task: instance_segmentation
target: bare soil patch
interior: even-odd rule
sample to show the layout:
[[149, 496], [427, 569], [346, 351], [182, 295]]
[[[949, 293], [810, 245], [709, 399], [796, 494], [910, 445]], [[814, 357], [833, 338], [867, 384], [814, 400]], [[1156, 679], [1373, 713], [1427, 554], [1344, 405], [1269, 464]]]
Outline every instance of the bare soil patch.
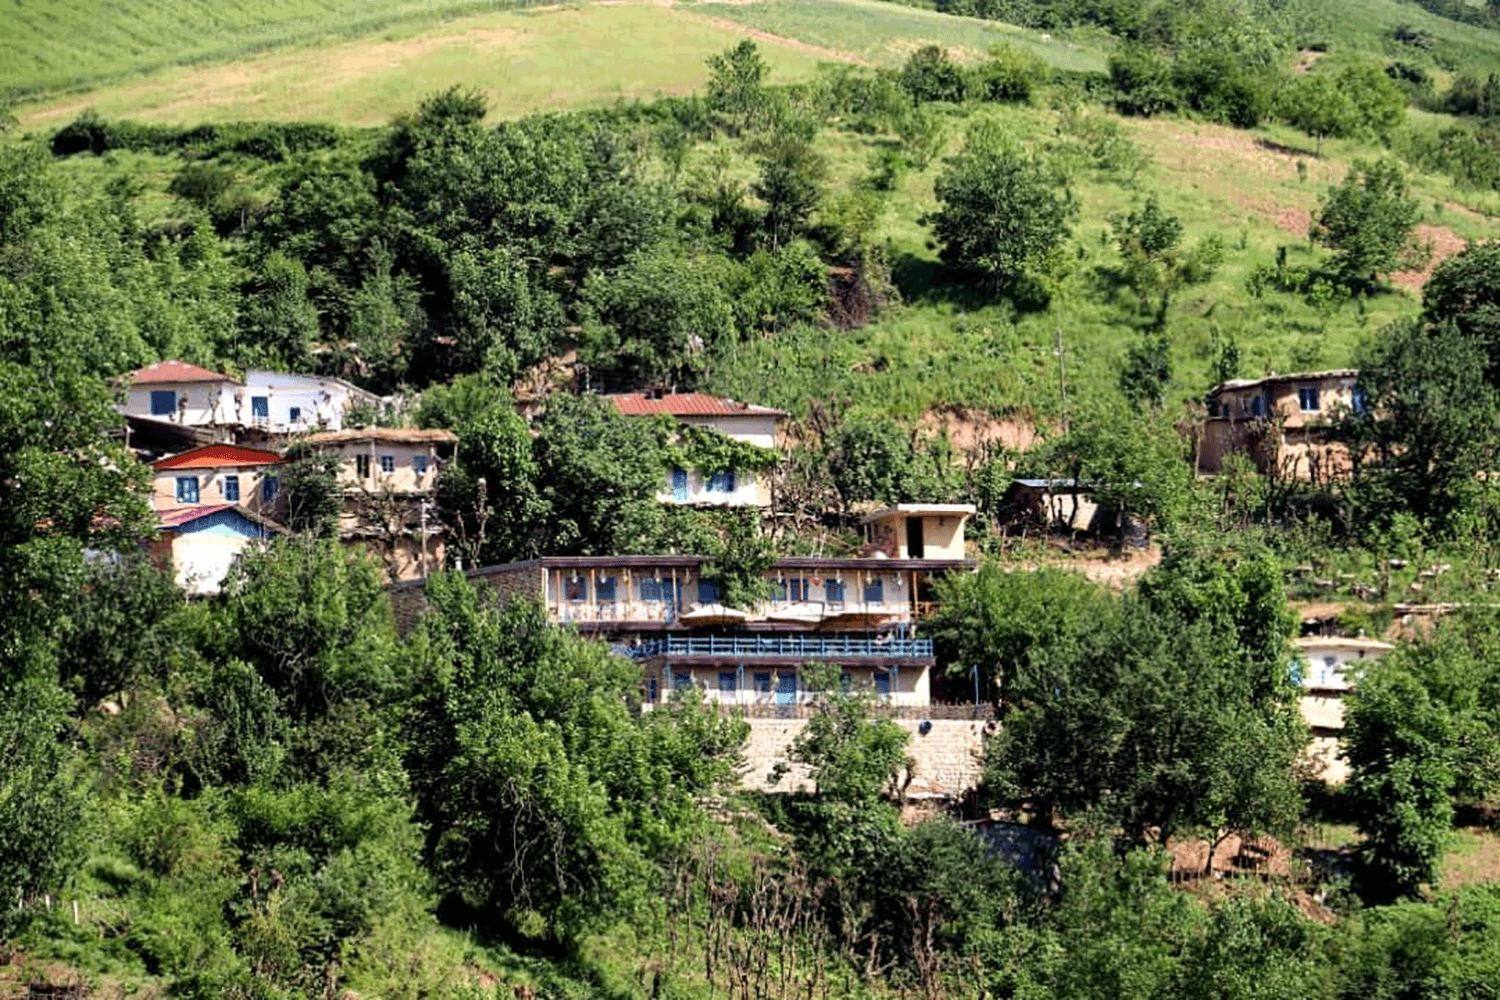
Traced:
[[1415, 291], [1422, 289], [1440, 263], [1464, 250], [1468, 242], [1447, 227], [1419, 223], [1415, 231], [1416, 239], [1429, 245], [1431, 252], [1428, 262], [1421, 268], [1397, 272], [1391, 275], [1391, 281], [1398, 286]]
[[984, 411], [954, 406], [931, 409], [920, 418], [919, 426], [923, 433], [932, 435], [945, 434], [956, 449], [966, 453], [973, 453], [1001, 449], [1018, 452], [1023, 452], [1035, 446], [1041, 438], [1041, 433], [1034, 421], [1018, 417], [997, 417]]

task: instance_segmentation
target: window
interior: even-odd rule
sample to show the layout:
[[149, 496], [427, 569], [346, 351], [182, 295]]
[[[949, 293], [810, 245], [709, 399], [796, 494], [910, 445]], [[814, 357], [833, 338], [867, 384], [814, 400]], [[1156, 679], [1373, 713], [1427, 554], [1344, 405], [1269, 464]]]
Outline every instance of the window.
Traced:
[[752, 678], [753, 688], [756, 693], [760, 695], [769, 695], [771, 688], [771, 674], [768, 672], [759, 672], [754, 674]]
[[672, 581], [660, 579], [642, 579], [639, 584], [640, 599], [644, 602], [674, 602], [674, 589]]
[[698, 598], [701, 603], [716, 603], [722, 600], [722, 591], [718, 581], [710, 578], [703, 578], [698, 581]]
[[429, 464], [427, 455], [418, 454], [412, 457], [412, 467], [415, 474], [420, 477], [425, 475], [428, 470]]
[[176, 477], [175, 484], [175, 495], [177, 503], [184, 503], [195, 504], [199, 502], [199, 483], [197, 478], [193, 476]]
[[1361, 387], [1356, 386], [1352, 391], [1351, 397], [1352, 407], [1356, 414], [1363, 414], [1367, 412], [1368, 408], [1368, 399], [1366, 394]]
[[355, 457], [356, 477], [360, 479], [368, 479], [370, 476], [371, 464], [369, 454], [357, 454]]
[[563, 582], [564, 598], [570, 602], [583, 602], [587, 600], [587, 580], [581, 576], [575, 576], [570, 578], [565, 578]]
[[598, 603], [612, 603], [616, 601], [616, 581], [613, 576], [597, 578], [595, 582], [595, 598]]
[[269, 503], [275, 500], [279, 491], [279, 477], [272, 475], [267, 475], [261, 479], [261, 495], [263, 502]]
[[1298, 388], [1298, 396], [1300, 409], [1304, 412], [1317, 412], [1320, 408], [1320, 394], [1318, 386], [1304, 386]]
[[708, 492], [725, 494], [734, 493], [736, 484], [734, 471], [722, 471], [713, 473], [709, 478], [706, 487]]
[[864, 603], [883, 603], [884, 597], [884, 582], [882, 578], [875, 578], [866, 582], [864, 588], [863, 597]]
[[393, 455], [381, 455], [379, 458], [379, 466], [382, 474], [392, 474], [395, 470], [395, 459]]
[[778, 578], [773, 585], [773, 600], [799, 602], [807, 600], [809, 591], [807, 578]]
[[1265, 396], [1257, 394], [1250, 401], [1250, 412], [1252, 417], [1261, 418], [1265, 417], [1267, 410]]
[[658, 679], [654, 674], [646, 678], [646, 699], [647, 703], [653, 703], [657, 702], [659, 694], [659, 686]]
[[238, 475], [224, 475], [221, 480], [221, 494], [224, 500], [231, 502], [238, 502], [241, 496], [240, 491], [240, 481]]
[[732, 693], [738, 689], [737, 673], [733, 671], [720, 671], [718, 674], [718, 688], [719, 692]]
[[150, 413], [154, 416], [171, 416], [177, 412], [177, 393], [173, 390], [151, 390], [150, 395]]
[[256, 421], [267, 421], [269, 417], [269, 398], [266, 396], [251, 396], [251, 407], [252, 419]]
[[1210, 399], [1207, 404], [1208, 417], [1219, 417], [1221, 414], [1221, 408], [1218, 399]]
[[877, 670], [874, 674], [874, 683], [876, 694], [882, 697], [889, 697], [892, 689], [891, 680], [891, 675], [888, 671], [882, 670]]
[[288, 419], [289, 423], [298, 423], [301, 419], [301, 408], [294, 406], [289, 408], [288, 415]]
[[687, 502], [689, 498], [688, 476], [687, 471], [679, 468], [672, 470], [670, 479], [671, 483], [672, 499], [677, 502]]
[[673, 671], [672, 677], [673, 689], [677, 691], [683, 691], [689, 689], [693, 686], [692, 676], [689, 671], [680, 671]]
[[832, 604], [840, 604], [844, 602], [845, 598], [845, 586], [843, 580], [827, 580], [824, 584], [825, 598], [826, 602]]

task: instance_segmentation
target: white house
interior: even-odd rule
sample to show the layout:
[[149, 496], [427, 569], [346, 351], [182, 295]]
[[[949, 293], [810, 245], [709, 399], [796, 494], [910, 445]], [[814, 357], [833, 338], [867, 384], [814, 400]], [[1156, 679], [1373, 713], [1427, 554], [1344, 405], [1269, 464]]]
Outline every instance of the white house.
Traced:
[[229, 504], [179, 508], [158, 514], [158, 534], [150, 549], [153, 561], [163, 569], [171, 572], [177, 584], [190, 594], [200, 596], [218, 593], [234, 561], [249, 546], [262, 544], [282, 529], [249, 510]]
[[343, 429], [345, 416], [352, 408], [361, 406], [378, 407], [382, 401], [376, 395], [335, 377], [295, 374], [252, 368], [246, 374], [238, 403], [239, 423], [274, 433], [295, 433], [305, 431], [337, 431]]
[[[715, 430], [736, 441], [770, 450], [778, 447], [778, 424], [786, 416], [785, 411], [700, 393], [627, 393], [606, 396], [619, 413], [628, 416], [669, 416], [682, 424]], [[763, 472], [747, 469], [709, 469], [675, 468], [668, 471], [659, 498], [662, 502], [683, 505], [752, 507], [769, 507], [771, 503], [769, 478]]]
[[187, 426], [225, 425], [235, 422], [237, 381], [229, 376], [180, 361], [169, 359], [132, 372], [126, 378], [126, 394], [123, 411], [127, 415]]
[[1344, 727], [1344, 697], [1357, 681], [1360, 670], [1394, 648], [1390, 643], [1362, 637], [1310, 636], [1293, 640], [1301, 664], [1300, 679], [1303, 692], [1299, 702], [1302, 715], [1312, 734], [1308, 756], [1316, 772], [1328, 783], [1341, 783], [1348, 778], [1348, 767], [1339, 757], [1339, 740]]

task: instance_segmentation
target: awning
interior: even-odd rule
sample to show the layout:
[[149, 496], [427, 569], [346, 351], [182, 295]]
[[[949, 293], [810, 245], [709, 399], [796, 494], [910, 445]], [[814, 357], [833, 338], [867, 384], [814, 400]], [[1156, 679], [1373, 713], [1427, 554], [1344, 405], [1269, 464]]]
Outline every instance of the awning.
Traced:
[[689, 610], [678, 614], [678, 622], [694, 624], [735, 624], [747, 622], [753, 618], [749, 612], [717, 603], [696, 604]]
[[799, 602], [790, 604], [784, 604], [773, 608], [766, 613], [766, 619], [771, 621], [801, 624], [818, 624], [826, 618], [822, 605], [805, 602]]

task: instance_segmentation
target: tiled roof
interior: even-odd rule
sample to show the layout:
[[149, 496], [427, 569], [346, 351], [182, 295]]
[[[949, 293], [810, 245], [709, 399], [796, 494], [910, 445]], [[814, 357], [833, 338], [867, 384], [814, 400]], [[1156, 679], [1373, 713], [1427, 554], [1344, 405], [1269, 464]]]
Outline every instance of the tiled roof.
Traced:
[[130, 383], [135, 385], [233, 381], [229, 376], [178, 360], [164, 360], [130, 373], [127, 377]]
[[153, 463], [153, 468], [159, 470], [214, 468], [230, 466], [252, 466], [276, 464], [282, 461], [281, 456], [273, 452], [226, 444], [213, 444], [200, 447], [161, 459]]
[[781, 417], [786, 415], [784, 411], [701, 393], [677, 393], [654, 396], [643, 393], [626, 393], [605, 396], [622, 415], [639, 416], [663, 414], [679, 417], [692, 416], [742, 416], [747, 415]]

